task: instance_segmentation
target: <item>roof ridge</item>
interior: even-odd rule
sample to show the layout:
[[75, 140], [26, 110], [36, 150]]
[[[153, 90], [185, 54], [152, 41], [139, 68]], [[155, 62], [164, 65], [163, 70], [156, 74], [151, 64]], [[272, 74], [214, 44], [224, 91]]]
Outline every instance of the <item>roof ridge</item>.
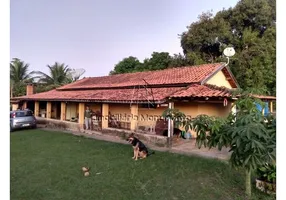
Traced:
[[88, 77], [85, 78], [91, 78], [106, 77], [117, 76], [125, 74], [131, 74], [142, 73], [151, 72], [166, 71], [176, 69], [180, 69], [192, 67], [200, 67], [204, 65], [210, 65], [223, 64], [226, 62], [217, 62], [215, 63], [208, 63], [196, 65], [181, 66], [179, 67], [169, 67], [165, 69], [150, 70], [146, 71], [131, 72], [125, 73], [124, 73], [109, 75], [102, 76]]
[[[73, 88], [56, 88], [57, 91], [68, 91], [87, 90], [101, 90], [118, 89], [133, 89], [137, 87], [155, 88], [162, 88], [167, 87], [171, 88], [182, 87], [187, 87], [191, 84], [189, 83], [177, 83], [175, 84], [148, 84], [147, 86], [140, 84], [129, 85], [123, 86], [116, 86], [108, 87], [100, 86], [102, 87], [96, 86], [87, 87]], [[199, 82], [193, 82], [195, 83], [190, 83], [193, 84], [199, 84]]]
[[[119, 74], [104, 76], [90, 77], [78, 80], [78, 81], [56, 88], [59, 90], [74, 89], [88, 87], [92, 88], [105, 87], [103, 88], [110, 87], [114, 88], [117, 84], [118, 87], [130, 86], [141, 85], [139, 78], [141, 79], [146, 77], [148, 82], [151, 81], [150, 83], [151, 85], [168, 84], [166, 85], [173, 84], [177, 84], [176, 80], [180, 80], [180, 83], [201, 82], [207, 75], [207, 77], [214, 73], [217, 70], [224, 66], [224, 63], [209, 63], [207, 64], [203, 64], [191, 66], [186, 66], [169, 68], [161, 70], [144, 71], [140, 72], [134, 72]], [[198, 76], [194, 75], [198, 72]], [[99, 83], [94, 81], [99, 80]], [[187, 71], [189, 73], [183, 73]]]

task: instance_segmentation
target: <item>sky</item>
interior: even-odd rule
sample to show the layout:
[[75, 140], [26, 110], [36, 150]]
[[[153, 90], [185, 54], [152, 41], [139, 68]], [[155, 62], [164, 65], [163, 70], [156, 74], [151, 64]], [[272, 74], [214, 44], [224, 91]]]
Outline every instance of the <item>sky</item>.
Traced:
[[207, 11], [212, 10], [216, 12], [222, 9], [235, 6], [238, 0], [220, 0], [218, 1], [208, 0], [128, 0], [37, 0], [10, 0], [10, 59], [15, 58], [19, 58], [25, 62], [30, 64], [30, 71], [35, 70], [40, 70], [47, 73], [47, 65], [51, 65], [57, 62], [64, 63], [71, 68], [76, 69], [82, 68], [86, 70], [83, 76], [87, 77], [107, 75], [119, 61], [128, 56], [134, 56], [143, 62], [143, 59], [151, 56], [152, 52], [168, 52], [172, 55], [182, 53], [182, 49], [180, 45], [180, 39], [178, 35], [187, 30], [187, 26], [196, 21], [201, 13]]

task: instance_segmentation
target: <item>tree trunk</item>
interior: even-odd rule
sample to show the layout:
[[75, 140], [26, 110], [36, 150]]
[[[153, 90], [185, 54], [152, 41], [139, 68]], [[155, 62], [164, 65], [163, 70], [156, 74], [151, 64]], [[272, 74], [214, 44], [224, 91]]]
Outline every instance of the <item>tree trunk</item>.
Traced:
[[245, 182], [246, 180], [245, 184], [246, 188], [246, 193], [247, 197], [251, 197], [251, 171], [246, 169], [245, 173], [246, 172], [245, 176], [246, 174], [245, 178], [246, 178]]

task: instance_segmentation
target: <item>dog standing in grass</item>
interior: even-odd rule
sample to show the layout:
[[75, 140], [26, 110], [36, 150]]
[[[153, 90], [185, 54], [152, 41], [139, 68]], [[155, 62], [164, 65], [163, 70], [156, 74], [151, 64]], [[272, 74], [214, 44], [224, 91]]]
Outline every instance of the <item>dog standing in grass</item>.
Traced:
[[149, 153], [147, 148], [144, 144], [144, 143], [139, 140], [139, 139], [134, 136], [134, 134], [132, 134], [125, 140], [127, 141], [132, 145], [133, 149], [133, 154], [134, 152], [132, 159], [137, 160], [138, 158], [143, 159], [150, 155], [150, 154], [154, 154], [154, 152], [150, 153]]

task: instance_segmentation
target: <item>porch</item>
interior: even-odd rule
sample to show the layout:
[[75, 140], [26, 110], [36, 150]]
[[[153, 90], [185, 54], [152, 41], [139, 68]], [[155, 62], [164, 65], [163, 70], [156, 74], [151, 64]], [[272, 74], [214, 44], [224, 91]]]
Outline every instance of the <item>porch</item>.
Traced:
[[[142, 116], [141, 118], [139, 117], [141, 108], [140, 104], [131, 105], [127, 103], [100, 103], [88, 102], [56, 101], [19, 101], [12, 103], [12, 110], [23, 109], [29, 109], [33, 111], [35, 116], [39, 119], [48, 119], [54, 122], [67, 122], [67, 124], [76, 124], [81, 129], [85, 130], [84, 119], [84, 113], [87, 106], [92, 110], [92, 126], [91, 130], [97, 131], [110, 128], [122, 130], [136, 131], [136, 130], [140, 131], [138, 128], [139, 121], [141, 120], [141, 129], [144, 130], [148, 129], [150, 133], [155, 133], [152, 129], [144, 128], [142, 129], [142, 126], [152, 127], [152, 121]], [[157, 112], [157, 116], [161, 116], [163, 111], [161, 108], [158, 114]], [[148, 109], [142, 106], [143, 111], [144, 109], [145, 114]], [[142, 122], [146, 119], [147, 123]]]
[[[235, 110], [232, 106], [232, 102], [228, 103], [228, 105], [223, 105], [222, 100], [210, 101], [211, 100], [206, 101], [187, 99], [172, 99], [172, 102], [152, 105], [144, 103], [139, 104], [119, 103], [106, 103], [84, 102], [62, 101], [27, 101], [13, 102], [12, 109], [16, 110], [20, 107], [29, 109], [33, 111], [35, 116], [38, 117], [55, 120], [59, 122], [65, 122], [72, 123], [80, 129], [85, 130], [84, 121], [84, 113], [87, 106], [92, 110], [93, 114], [92, 118], [91, 131], [101, 131], [105, 129], [110, 129], [131, 131], [141, 133], [155, 135], [162, 135], [164, 131], [168, 130], [168, 122], [162, 118], [162, 113], [168, 108], [176, 108], [187, 115], [189, 117], [194, 117], [201, 114], [205, 114], [215, 116], [224, 116], [232, 110], [235, 112]], [[264, 100], [268, 105], [267, 109], [263, 109], [262, 112], [266, 112], [275, 113], [274, 100]], [[195, 137], [195, 133], [191, 133], [193, 138]]]

